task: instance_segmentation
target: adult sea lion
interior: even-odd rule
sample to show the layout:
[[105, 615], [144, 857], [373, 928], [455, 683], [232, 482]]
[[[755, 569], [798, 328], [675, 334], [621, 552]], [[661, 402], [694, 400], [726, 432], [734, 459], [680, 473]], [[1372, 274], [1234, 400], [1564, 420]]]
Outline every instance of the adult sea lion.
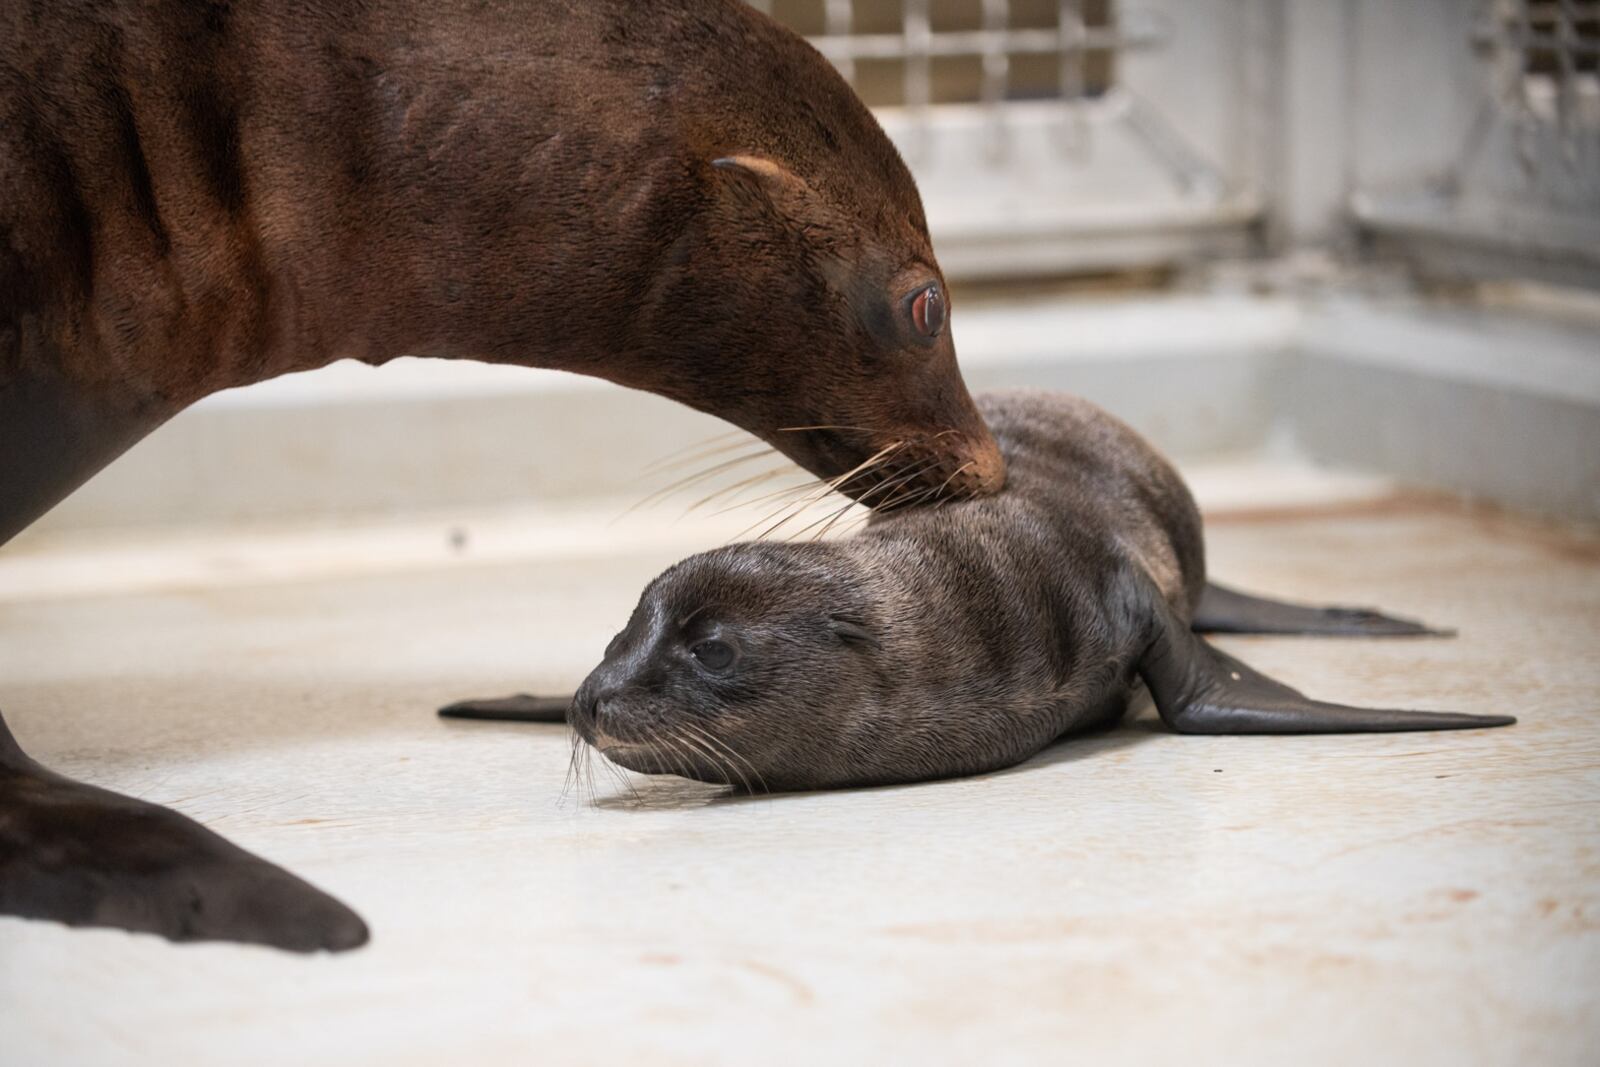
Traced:
[[[1364, 610], [1283, 605], [1206, 585], [1200, 515], [1179, 475], [1131, 429], [1083, 400], [1059, 394], [1016, 392], [981, 396], [978, 402], [1008, 462], [1008, 486], [996, 496], [877, 515], [855, 538], [805, 543], [743, 543], [696, 555], [670, 568], [648, 586], [628, 623], [571, 700], [567, 715], [580, 736], [616, 763], [642, 773], [673, 774], [750, 789], [805, 789], [907, 782], [996, 770], [1026, 759], [1062, 735], [1107, 724], [1122, 715], [1141, 678], [1169, 726], [1190, 733], [1302, 733], [1460, 729], [1511, 724], [1510, 716], [1360, 708], [1315, 701], [1208, 645], [1192, 627], [1245, 632], [1424, 634], [1420, 625]], [[447, 709], [448, 714], [538, 718], [554, 706], [514, 698]]]
[[[406, 353], [574, 370], [671, 397], [748, 429], [823, 478], [862, 468], [846, 488], [855, 493], [906, 476], [955, 497], [998, 489], [1005, 467], [957, 372], [944, 288], [913, 179], [873, 118], [831, 66], [799, 38], [737, 0], [508, 0], [483, 2], [316, 0], [21, 0], [0, 5], [0, 542], [15, 534], [153, 428], [205, 394], [350, 357], [376, 364]], [[29, 759], [0, 720], [0, 913], [157, 932], [171, 938], [225, 938], [302, 949], [352, 947], [368, 933], [345, 906], [174, 813], [55, 776]]]

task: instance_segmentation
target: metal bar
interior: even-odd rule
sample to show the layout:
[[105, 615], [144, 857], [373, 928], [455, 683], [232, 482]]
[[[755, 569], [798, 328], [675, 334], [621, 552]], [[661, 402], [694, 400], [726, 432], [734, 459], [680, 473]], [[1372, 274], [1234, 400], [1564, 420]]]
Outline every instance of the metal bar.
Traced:
[[1575, 146], [1570, 139], [1576, 125], [1576, 46], [1580, 41], [1577, 28], [1578, 16], [1575, 4], [1570, 0], [1561, 0], [1557, 9], [1560, 44], [1557, 49], [1558, 76], [1556, 90], [1557, 128], [1563, 139], [1566, 158], [1569, 163], [1575, 161]]
[[1481, 28], [1473, 34], [1474, 42], [1481, 45], [1499, 45], [1515, 50], [1530, 51], [1537, 48], [1568, 52], [1575, 58], [1600, 57], [1600, 40], [1592, 40], [1574, 35], [1568, 36], [1538, 30], [1507, 26], [1508, 27]]
[[[1155, 46], [1165, 42], [1165, 35], [1152, 28], [1134, 31], [1083, 27], [1080, 21], [1076, 30], [1027, 29], [932, 32], [927, 23], [927, 0], [906, 0], [904, 34], [827, 35], [808, 38], [809, 43], [834, 62], [852, 59], [917, 59], [921, 57], [981, 56], [993, 51], [1011, 55], [1061, 53], [1064, 58], [1089, 50], [1124, 51]], [[1076, 6], [1068, 0], [1062, 5], [1072, 10], [1074, 19]]]
[[[853, 0], [825, 0], [824, 15], [825, 39], [852, 39], [853, 17]], [[844, 55], [837, 57], [830, 56], [847, 80], [854, 80], [854, 55]]]
[[[1062, 123], [1061, 145], [1065, 151], [1082, 156], [1088, 152], [1088, 127], [1081, 110], [1075, 103], [1082, 98], [1084, 90], [1084, 55], [1089, 46], [1090, 34], [1084, 22], [1078, 0], [1058, 0], [1056, 30], [1053, 35], [1052, 50], [1059, 50], [1058, 94], [1065, 106]], [[1109, 34], [1118, 35], [1114, 29]]]
[[[859, 54], [878, 54], [885, 58], [904, 58], [904, 84], [905, 106], [915, 112], [923, 115], [931, 102], [931, 62], [934, 40], [929, 12], [929, 0], [904, 0], [902, 37], [889, 35], [865, 35], [851, 39], [850, 45], [868, 50]], [[926, 118], [919, 120], [918, 140], [926, 138]]]
[[982, 0], [983, 29], [987, 33], [986, 47], [982, 55], [980, 103], [988, 118], [990, 129], [988, 150], [992, 157], [999, 158], [1005, 151], [1005, 117], [1002, 104], [1006, 96], [1010, 62], [1009, 55], [998, 46], [1008, 30], [1009, 0]]

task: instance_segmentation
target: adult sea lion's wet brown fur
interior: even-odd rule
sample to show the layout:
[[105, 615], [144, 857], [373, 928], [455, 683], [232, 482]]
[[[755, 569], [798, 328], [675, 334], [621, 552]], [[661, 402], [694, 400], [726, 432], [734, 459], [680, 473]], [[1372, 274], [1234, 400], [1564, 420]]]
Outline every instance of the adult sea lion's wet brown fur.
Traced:
[[[1353, 708], [1313, 701], [1213, 649], [1190, 629], [1195, 609], [1208, 596], [1200, 518], [1177, 473], [1127, 427], [1084, 401], [1061, 395], [1017, 393], [980, 397], [980, 405], [1008, 460], [1009, 486], [999, 496], [878, 517], [860, 536], [831, 542], [739, 544], [692, 557], [665, 572], [648, 587], [631, 619], [572, 701], [570, 718], [582, 736], [624, 767], [759, 788], [790, 789], [899, 782], [980, 772], [1015, 764], [1062, 735], [1115, 720], [1142, 677], [1169, 725], [1188, 732], [1311, 732], [1466, 728], [1510, 723], [1508, 717]], [[1336, 609], [1300, 628], [1339, 633], [1351, 616]], [[1391, 621], [1369, 632], [1411, 632], [1421, 628]]]
[[572, 370], [669, 396], [752, 430], [820, 476], [839, 475], [895, 441], [906, 443], [879, 468], [882, 477], [926, 463], [921, 479], [959, 493], [998, 486], [1004, 469], [960, 379], [949, 329], [928, 343], [909, 328], [907, 296], [940, 278], [915, 185], [895, 149], [846, 83], [812, 47], [738, 0], [454, 3], [99, 3], [65, 1], [0, 6], [0, 411], [91, 408], [116, 428], [41, 454], [9, 432], [0, 441], [0, 538], [30, 521], [133, 438], [209, 392], [348, 357], [379, 363], [403, 354], [466, 358]]
[[[868, 111], [816, 50], [738, 0], [533, 0], [490, 2], [314, 0], [18, 0], [0, 5], [0, 542], [15, 534], [154, 427], [207, 393], [350, 357], [376, 364], [403, 354], [475, 359], [572, 370], [668, 396], [752, 430], [820, 476], [836, 476], [883, 452], [882, 463], [841, 486], [858, 495], [905, 473], [958, 495], [998, 487], [1004, 466], [960, 379], [949, 329], [919, 334], [910, 318], [913, 294], [942, 282], [913, 180]], [[360, 944], [366, 930], [347, 908], [174, 814], [59, 778], [25, 757], [0, 719], [0, 912], [308, 949]]]

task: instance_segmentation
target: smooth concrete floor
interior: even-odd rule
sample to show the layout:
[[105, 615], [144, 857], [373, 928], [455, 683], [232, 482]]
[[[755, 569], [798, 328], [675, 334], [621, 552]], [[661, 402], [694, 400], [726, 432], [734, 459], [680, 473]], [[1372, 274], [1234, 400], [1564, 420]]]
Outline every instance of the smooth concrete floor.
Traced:
[[635, 779], [636, 795], [606, 775], [563, 797], [569, 745], [563, 728], [439, 722], [431, 708], [461, 695], [570, 688], [593, 663], [645, 584], [683, 545], [570, 544], [562, 553], [442, 553], [437, 563], [267, 572], [270, 582], [185, 575], [101, 594], [79, 583], [0, 594], [0, 699], [23, 745], [60, 771], [177, 808], [343, 897], [372, 923], [372, 945], [349, 955], [312, 957], [0, 919], [0, 1064], [1133, 1063], [1595, 1064], [1600, 1061], [1600, 541], [1576, 531], [1409, 497], [1325, 507], [1227, 511], [1210, 517], [1212, 573], [1248, 588], [1301, 599], [1373, 604], [1461, 628], [1456, 640], [1229, 639], [1221, 643], [1251, 663], [1324, 698], [1518, 714], [1513, 728], [1463, 733], [1304, 738], [1188, 738], [1166, 733], [1147, 711], [1113, 733], [1065, 742], [1006, 774], [911, 787], [741, 799], [676, 779]]

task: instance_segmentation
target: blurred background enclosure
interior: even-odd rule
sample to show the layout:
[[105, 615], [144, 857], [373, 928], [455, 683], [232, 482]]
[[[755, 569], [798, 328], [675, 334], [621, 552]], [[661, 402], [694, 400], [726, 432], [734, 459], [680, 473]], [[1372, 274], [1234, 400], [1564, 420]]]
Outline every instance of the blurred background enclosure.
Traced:
[[[805, 35], [846, 74], [876, 111], [917, 176], [956, 306], [952, 327], [970, 386], [1040, 385], [1082, 393], [1124, 416], [1185, 464], [1245, 461], [1265, 487], [1273, 464], [1332, 467], [1558, 516], [1600, 519], [1600, 0], [768, 0], [755, 4]], [[152, 437], [45, 520], [44, 530], [421, 514], [642, 496], [661, 482], [639, 481], [640, 466], [724, 429], [666, 401], [559, 374], [405, 359], [379, 370], [345, 364], [210, 398]]]
[[879, 112], [921, 181], [945, 270], [958, 278], [1173, 266], [1223, 254], [1283, 253], [1312, 243], [1347, 252], [1377, 244], [1442, 278], [1534, 278], [1593, 287], [1600, 279], [1600, 3], [1595, 0], [1321, 0], [1155, 0], [771, 0], [756, 4], [810, 37]]

